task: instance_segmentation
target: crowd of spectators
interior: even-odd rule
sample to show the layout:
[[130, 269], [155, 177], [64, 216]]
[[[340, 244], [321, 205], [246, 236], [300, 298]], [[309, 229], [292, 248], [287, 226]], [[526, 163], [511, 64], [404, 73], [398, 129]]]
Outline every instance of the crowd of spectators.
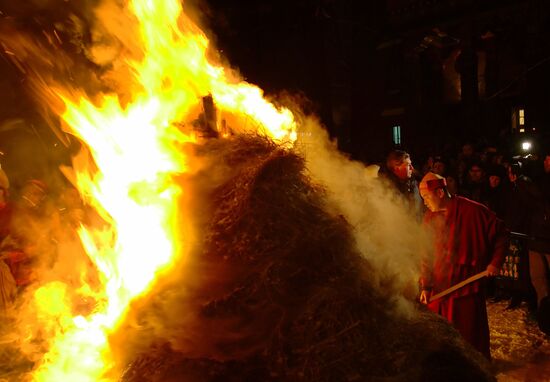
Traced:
[[[496, 300], [509, 299], [508, 309], [514, 309], [527, 302], [530, 319], [537, 322], [543, 332], [550, 334], [549, 266], [550, 262], [550, 152], [540, 155], [506, 156], [490, 145], [478, 151], [474, 145], [466, 143], [458, 154], [442, 153], [429, 156], [419, 171], [414, 168], [410, 154], [401, 150], [392, 150], [380, 166], [378, 179], [401, 195], [409, 212], [416, 217], [423, 216], [423, 225], [426, 230], [434, 229], [433, 248], [423, 255], [419, 300], [435, 312], [447, 318], [467, 340], [490, 359], [488, 330], [485, 306], [486, 297]], [[433, 292], [444, 294], [458, 284], [462, 286], [442, 301], [431, 302]], [[470, 282], [466, 279], [476, 280], [490, 275], [486, 283]], [[419, 207], [421, 196], [425, 206]], [[439, 280], [434, 287], [433, 280]]]
[[507, 156], [500, 152], [494, 147], [488, 146], [481, 150], [476, 150], [474, 144], [466, 143], [462, 147], [460, 152], [455, 154], [445, 153], [431, 155], [416, 174], [418, 180], [429, 171], [442, 176], [446, 179], [447, 187], [451, 194], [462, 196], [485, 205], [504, 221], [510, 233], [510, 247], [499, 276], [489, 283], [488, 296], [493, 299], [510, 299], [509, 308], [517, 308], [523, 301], [528, 304], [531, 317], [538, 317], [541, 328], [550, 331], [547, 321], [549, 305], [548, 275], [550, 260], [550, 153]]

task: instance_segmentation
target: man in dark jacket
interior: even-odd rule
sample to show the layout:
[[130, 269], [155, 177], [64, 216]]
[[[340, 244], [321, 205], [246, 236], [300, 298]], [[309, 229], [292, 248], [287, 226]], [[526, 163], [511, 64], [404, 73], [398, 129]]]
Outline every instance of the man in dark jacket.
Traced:
[[393, 150], [388, 155], [385, 163], [381, 167], [378, 174], [380, 179], [391, 187], [395, 188], [397, 192], [404, 196], [412, 214], [420, 220], [422, 217], [423, 209], [416, 179], [413, 177], [414, 169], [410, 156], [407, 152], [400, 150]]

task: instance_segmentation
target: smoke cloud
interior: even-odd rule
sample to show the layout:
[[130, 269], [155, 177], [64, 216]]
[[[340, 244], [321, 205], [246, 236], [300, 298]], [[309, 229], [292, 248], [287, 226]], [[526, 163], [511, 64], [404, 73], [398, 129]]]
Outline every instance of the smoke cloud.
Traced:
[[378, 270], [376, 283], [382, 288], [393, 289], [396, 305], [402, 313], [409, 314], [414, 310], [410, 300], [416, 294], [421, 258], [429, 249], [431, 241], [428, 234], [395, 189], [389, 188], [377, 178], [378, 165], [368, 165], [351, 160], [337, 149], [336, 142], [331, 141], [327, 132], [315, 116], [302, 116], [299, 137], [298, 148], [306, 158], [307, 166], [312, 178], [327, 188], [333, 208], [344, 216], [352, 226], [358, 248], [363, 256]]

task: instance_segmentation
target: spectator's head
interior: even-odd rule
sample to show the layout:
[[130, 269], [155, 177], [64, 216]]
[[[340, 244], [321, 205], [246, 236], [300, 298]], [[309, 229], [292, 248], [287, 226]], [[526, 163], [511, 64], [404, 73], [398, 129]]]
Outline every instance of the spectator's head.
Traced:
[[433, 173], [443, 176], [445, 176], [446, 172], [447, 166], [443, 158], [441, 157], [435, 157], [433, 161], [432, 170]]
[[454, 195], [458, 194], [458, 184], [456, 176], [451, 174], [447, 174], [446, 178], [447, 188], [449, 194]]
[[490, 164], [494, 163], [496, 155], [497, 155], [497, 149], [495, 146], [489, 145], [484, 148], [481, 158], [482, 162], [487, 163], [485, 164]]
[[469, 166], [468, 171], [468, 177], [471, 183], [480, 183], [484, 180], [484, 176], [485, 176], [484, 170], [481, 164], [477, 162], [474, 162]]
[[493, 165], [488, 168], [487, 173], [490, 188], [494, 189], [495, 188], [499, 187], [506, 175], [506, 172], [504, 167], [499, 165]]
[[406, 180], [411, 178], [413, 174], [414, 168], [411, 161], [410, 156], [407, 152], [400, 150], [392, 150], [389, 154], [386, 160], [386, 165], [388, 170], [392, 172], [395, 176], [401, 180]]
[[465, 143], [462, 147], [462, 149], [461, 154], [463, 158], [471, 158], [474, 156], [474, 152], [475, 152], [473, 144], [469, 143]]
[[501, 153], [497, 152], [494, 157], [493, 160], [493, 164], [498, 165], [504, 165], [504, 155]]

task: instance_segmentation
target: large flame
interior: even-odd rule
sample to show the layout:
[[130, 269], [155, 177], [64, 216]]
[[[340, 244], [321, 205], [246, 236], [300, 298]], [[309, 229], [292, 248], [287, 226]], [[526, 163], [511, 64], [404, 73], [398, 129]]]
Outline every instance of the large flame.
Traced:
[[42, 362], [34, 371], [33, 379], [43, 381], [95, 381], [116, 379], [116, 373], [110, 373], [114, 366], [108, 338], [120, 323], [131, 301], [146, 292], [160, 272], [168, 268], [185, 245], [186, 239], [177, 233], [176, 202], [183, 191], [173, 181], [174, 175], [188, 171], [182, 144], [195, 141], [194, 134], [181, 130], [181, 121], [186, 122], [205, 96], [210, 95], [219, 111], [254, 123], [247, 125], [277, 140], [291, 142], [296, 138], [294, 117], [289, 110], [277, 108], [265, 100], [260, 89], [247, 83], [228, 79], [227, 69], [211, 63], [207, 57], [208, 39], [184, 13], [178, 0], [133, 0], [127, 6], [128, 12], [132, 12], [139, 26], [139, 36], [135, 36], [142, 50], [139, 58], [132, 56], [125, 60], [134, 78], [121, 93], [130, 94], [123, 103], [114, 95], [105, 95], [92, 101], [82, 95], [75, 98], [75, 90], [59, 89], [55, 90], [66, 106], [62, 118], [68, 130], [86, 144], [80, 158], [90, 156], [95, 167], [81, 165], [87, 161], [75, 160], [74, 166], [78, 188], [87, 201], [99, 212], [106, 224], [100, 228], [81, 227], [79, 234], [87, 253], [101, 273], [101, 293], [93, 293], [96, 306], [92, 314], [75, 316], [67, 295], [67, 286], [58, 282], [42, 286], [35, 295], [38, 304], [39, 318], [57, 324], [56, 333]]

